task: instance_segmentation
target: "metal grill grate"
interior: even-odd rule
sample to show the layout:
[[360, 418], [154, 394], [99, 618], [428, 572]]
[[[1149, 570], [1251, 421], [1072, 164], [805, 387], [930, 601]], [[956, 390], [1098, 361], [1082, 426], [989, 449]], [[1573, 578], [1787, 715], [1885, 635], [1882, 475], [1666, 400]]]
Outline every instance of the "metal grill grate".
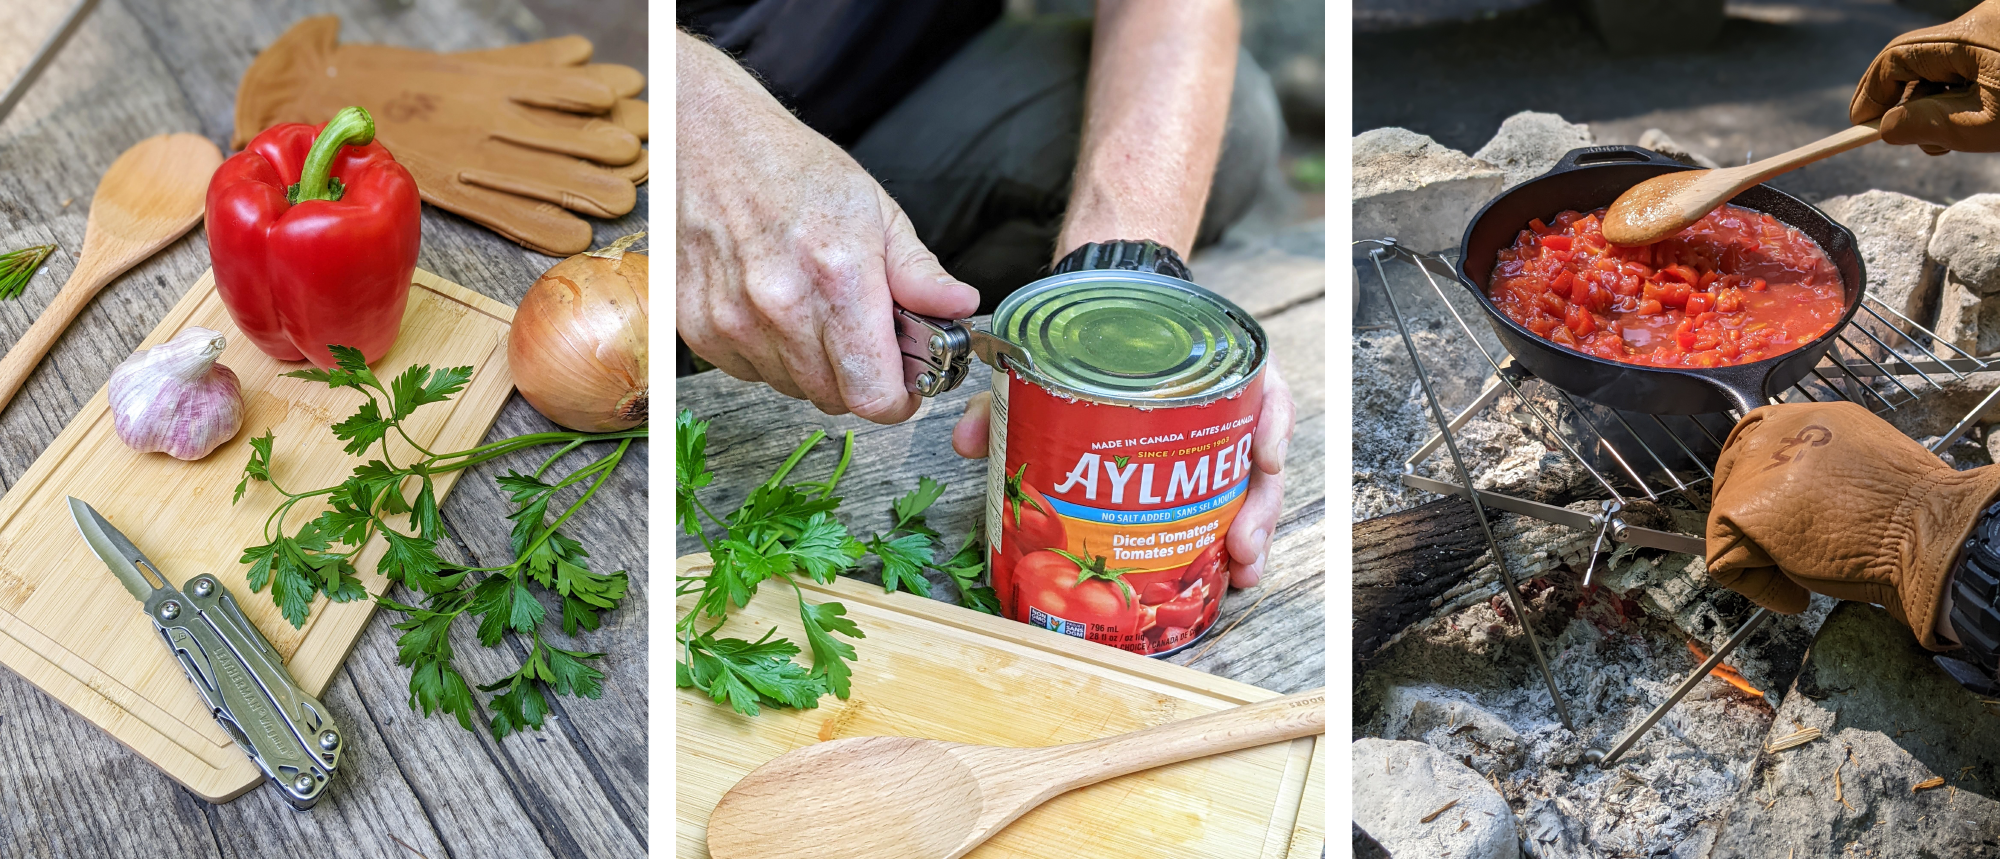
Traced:
[[[1496, 354], [1479, 343], [1471, 324], [1446, 297], [1447, 282], [1456, 288], [1456, 261], [1442, 255], [1417, 254], [1386, 238], [1355, 243], [1372, 247], [1367, 257], [1380, 289], [1390, 289], [1386, 265], [1405, 265], [1421, 273], [1441, 305], [1487, 363], [1490, 374], [1480, 394], [1403, 462], [1402, 484], [1437, 494], [1465, 494], [1461, 485], [1424, 476], [1421, 468], [1445, 446], [1443, 432], [1456, 432], [1505, 397], [1511, 397], [1557, 447], [1588, 473], [1606, 497], [1606, 513], [1594, 516], [1524, 498], [1481, 490], [1484, 504], [1586, 531], [1610, 526], [1612, 539], [1639, 546], [1702, 555], [1702, 537], [1623, 525], [1614, 514], [1632, 499], [1656, 500], [1709, 483], [1715, 458], [1735, 419], [1732, 415], [1658, 416], [1614, 410], [1580, 400], [1550, 385], [1548, 390], [1558, 412], [1551, 414], [1521, 390], [1534, 377], [1504, 352]], [[1849, 400], [1884, 415], [1910, 406], [1926, 395], [1944, 390], [1943, 382], [1995, 367], [1950, 343], [1941, 344], [1952, 357], [1942, 357], [1930, 343], [1941, 343], [1933, 332], [1871, 295], [1817, 367], [1771, 402]], [[1944, 450], [1963, 436], [2000, 396], [1997, 388], [1930, 446], [1933, 451]], [[1397, 326], [1408, 330], [1399, 313]]]
[[[1563, 723], [1571, 727], [1567, 708], [1527, 618], [1526, 608], [1485, 515], [1488, 507], [1526, 515], [1599, 535], [1582, 582], [1587, 585], [1605, 540], [1704, 556], [1704, 537], [1628, 525], [1618, 517], [1627, 501], [1688, 491], [1712, 480], [1714, 460], [1739, 415], [1656, 416], [1615, 410], [1589, 403], [1549, 386], [1553, 415], [1522, 390], [1534, 377], [1505, 353], [1495, 354], [1478, 341], [1475, 330], [1448, 298], [1443, 277], [1457, 286], [1456, 262], [1444, 256], [1414, 253], [1392, 238], [1357, 241], [1356, 247], [1372, 246], [1358, 275], [1370, 268], [1388, 300], [1438, 431], [1403, 462], [1402, 484], [1434, 493], [1467, 497], [1475, 508], [1505, 587]], [[1866, 296], [1852, 324], [1836, 335], [1835, 344], [1808, 376], [1769, 402], [1848, 400], [1880, 413], [1898, 411], [1944, 389], [1942, 380], [1992, 368], [1992, 363], [1973, 356], [1873, 296]], [[1595, 515], [1507, 494], [1476, 489], [1477, 481], [1461, 457], [1456, 436], [1470, 421], [1509, 395], [1552, 443], [1589, 474], [1606, 496]], [[1491, 376], [1472, 403], [1449, 418], [1430, 381], [1430, 375], [1411, 338], [1409, 324], [1393, 290], [1386, 266], [1400, 264], [1419, 271], [1441, 305], [1490, 368]], [[1771, 616], [1760, 608], [1638, 725], [1607, 751], [1588, 749], [1584, 757], [1602, 767], [1613, 763], [1737, 646]], [[1996, 388], [1928, 446], [1934, 452], [1944, 450], [1970, 430], [2000, 396]], [[1442, 448], [1450, 455], [1444, 472], [1458, 477], [1450, 483], [1419, 472]], [[1939, 343], [1955, 356], [1947, 358], [1926, 343]]]

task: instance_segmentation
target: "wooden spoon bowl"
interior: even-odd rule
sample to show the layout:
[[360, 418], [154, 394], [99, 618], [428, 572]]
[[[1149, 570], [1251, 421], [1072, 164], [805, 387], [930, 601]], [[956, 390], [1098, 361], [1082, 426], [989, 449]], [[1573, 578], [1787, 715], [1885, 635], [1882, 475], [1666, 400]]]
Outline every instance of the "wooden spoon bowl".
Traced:
[[1743, 191], [1793, 169], [1881, 139], [1877, 122], [1849, 128], [1820, 140], [1761, 161], [1734, 168], [1673, 172], [1650, 179], [1627, 190], [1611, 204], [1602, 222], [1603, 236], [1613, 244], [1627, 246], [1650, 245], [1679, 233]]
[[208, 180], [223, 161], [220, 150], [207, 139], [189, 132], [148, 137], [121, 154], [101, 178], [90, 205], [83, 246], [71, 276], [36, 320], [0, 361], [0, 411], [6, 407], [53, 344], [102, 288], [188, 231], [203, 218]]
[[1005, 748], [901, 737], [862, 737], [825, 742], [781, 755], [743, 778], [718, 803], [708, 821], [707, 844], [712, 859], [957, 859], [1033, 808], [1061, 793], [1122, 775], [1196, 758], [1325, 732], [1324, 689], [1274, 699], [1108, 738], [1045, 748]]

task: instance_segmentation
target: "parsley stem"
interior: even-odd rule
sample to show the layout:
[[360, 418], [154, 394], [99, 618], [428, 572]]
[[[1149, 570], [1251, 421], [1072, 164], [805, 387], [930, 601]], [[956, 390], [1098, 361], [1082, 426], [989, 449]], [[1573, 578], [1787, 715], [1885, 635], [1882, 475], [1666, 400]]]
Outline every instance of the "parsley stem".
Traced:
[[435, 458], [436, 455], [416, 441], [403, 430], [401, 421], [397, 421], [395, 427], [398, 434], [409, 444], [426, 458]]
[[777, 487], [789, 473], [817, 443], [826, 437], [826, 433], [821, 430], [815, 430], [806, 440], [799, 445], [764, 485], [771, 487]]
[[[599, 463], [607, 463], [597, 475], [592, 485], [551, 524], [547, 527], [527, 549], [519, 554], [516, 566], [533, 556], [564, 523], [591, 498], [608, 479], [612, 471], [631, 445], [631, 439], [624, 439], [614, 452]], [[599, 467], [594, 465], [585, 471]]]
[[570, 442], [543, 463], [533, 474], [534, 478], [538, 479], [556, 462], [585, 443], [581, 438]]
[[850, 430], [845, 433], [842, 452], [839, 461], [825, 484], [825, 488], [821, 495], [822, 499], [831, 497], [836, 488], [839, 481], [850, 464], [854, 447], [854, 433]]

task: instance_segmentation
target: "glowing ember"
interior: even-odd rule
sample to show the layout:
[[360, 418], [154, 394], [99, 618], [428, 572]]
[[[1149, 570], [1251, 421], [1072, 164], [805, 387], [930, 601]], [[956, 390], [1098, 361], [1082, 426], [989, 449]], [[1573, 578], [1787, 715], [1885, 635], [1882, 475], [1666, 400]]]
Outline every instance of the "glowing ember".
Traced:
[[[1764, 693], [1752, 685], [1737, 671], [1725, 663], [1718, 663], [1711, 675], [1723, 680], [1754, 697], [1763, 698]], [[1692, 641], [1688, 641], [1688, 647], [1698, 660], [1706, 660], [1707, 654]]]

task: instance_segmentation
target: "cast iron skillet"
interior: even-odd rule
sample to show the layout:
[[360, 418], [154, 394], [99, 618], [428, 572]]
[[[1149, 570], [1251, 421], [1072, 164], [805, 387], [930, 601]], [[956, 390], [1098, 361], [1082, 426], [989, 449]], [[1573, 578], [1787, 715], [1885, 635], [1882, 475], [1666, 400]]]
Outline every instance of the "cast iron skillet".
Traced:
[[1737, 409], [1744, 413], [1767, 403], [1769, 391], [1781, 391], [1809, 374], [1861, 306], [1865, 277], [1854, 235], [1812, 206], [1767, 185], [1754, 186], [1729, 202], [1767, 214], [1806, 233], [1832, 259], [1846, 291], [1846, 312], [1829, 331], [1798, 349], [1759, 362], [1707, 369], [1646, 367], [1603, 359], [1570, 350], [1534, 334], [1499, 310], [1485, 293], [1498, 251], [1508, 247], [1533, 218], [1548, 220], [1565, 209], [1588, 211], [1610, 205], [1622, 191], [1661, 173], [1694, 169], [1637, 146], [1598, 146], [1571, 150], [1547, 173], [1511, 188], [1487, 204], [1470, 223], [1462, 244], [1461, 279], [1478, 299], [1501, 343], [1525, 369], [1556, 387], [1606, 406], [1646, 414], [1705, 414]]

